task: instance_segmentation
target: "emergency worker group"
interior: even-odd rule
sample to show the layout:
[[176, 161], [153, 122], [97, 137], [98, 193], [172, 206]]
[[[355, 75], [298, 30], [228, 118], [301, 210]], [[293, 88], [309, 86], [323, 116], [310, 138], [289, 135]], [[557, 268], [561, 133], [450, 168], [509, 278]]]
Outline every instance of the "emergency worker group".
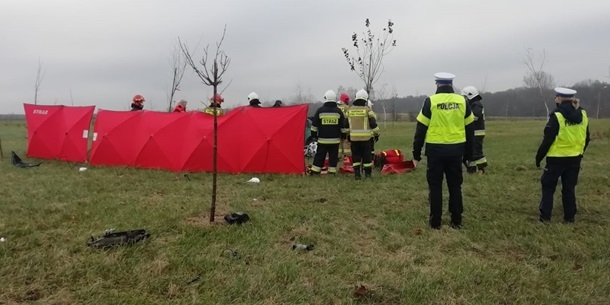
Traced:
[[[224, 114], [224, 110], [222, 108], [222, 103], [224, 102], [224, 98], [219, 94], [215, 94], [210, 100], [210, 104], [203, 109], [203, 114], [214, 115], [219, 116]], [[143, 110], [144, 106], [145, 98], [141, 95], [137, 94], [132, 98], [131, 109], [130, 111], [136, 111]], [[248, 102], [248, 106], [256, 108], [261, 108], [261, 103], [258, 96], [255, 92], [251, 92], [247, 97]], [[172, 112], [186, 112], [188, 102], [184, 100], [180, 100], [176, 105]], [[282, 107], [283, 105], [282, 100], [276, 100], [272, 108]]]
[[[450, 215], [450, 228], [462, 229], [464, 208], [461, 188], [463, 181], [462, 165], [466, 166], [466, 172], [470, 174], [485, 174], [488, 163], [483, 151], [483, 144], [485, 136], [485, 114], [480, 93], [475, 86], [466, 86], [459, 94], [454, 91], [453, 82], [455, 74], [440, 72], [435, 74], [436, 93], [425, 99], [418, 116], [412, 147], [413, 162], [417, 164], [422, 158], [422, 150], [425, 145], [426, 167], [426, 176], [428, 187], [429, 214], [428, 223], [432, 229], [440, 229], [442, 225], [443, 203], [442, 186], [445, 179], [449, 194], [448, 210]], [[535, 157], [535, 163], [538, 168], [546, 157], [546, 163], [540, 180], [542, 192], [539, 208], [539, 220], [544, 223], [551, 221], [554, 194], [560, 177], [562, 188], [563, 222], [573, 223], [577, 212], [575, 188], [579, 177], [581, 160], [590, 141], [589, 124], [586, 111], [582, 108], [574, 90], [558, 86], [555, 90], [556, 109], [550, 114], [543, 132], [544, 137]], [[328, 90], [324, 95], [324, 104], [317, 110], [312, 118], [309, 141], [317, 141], [317, 149], [310, 172], [310, 176], [320, 176], [328, 155], [328, 174], [336, 175], [339, 158], [351, 155], [355, 179], [372, 178], [372, 169], [375, 152], [374, 144], [379, 140], [379, 128], [367, 91], [361, 88], [356, 94], [353, 103], [349, 104], [351, 98], [347, 93], [341, 93], [339, 99], [333, 90]], [[203, 112], [210, 115], [222, 115], [223, 98], [218, 94], [210, 99], [211, 103]], [[254, 91], [247, 96], [250, 107], [261, 107], [258, 95]], [[133, 111], [142, 110], [144, 99], [141, 95], [136, 95], [131, 106]], [[180, 101], [173, 112], [186, 112], [186, 101]], [[273, 107], [281, 107], [282, 103], [278, 100]]]

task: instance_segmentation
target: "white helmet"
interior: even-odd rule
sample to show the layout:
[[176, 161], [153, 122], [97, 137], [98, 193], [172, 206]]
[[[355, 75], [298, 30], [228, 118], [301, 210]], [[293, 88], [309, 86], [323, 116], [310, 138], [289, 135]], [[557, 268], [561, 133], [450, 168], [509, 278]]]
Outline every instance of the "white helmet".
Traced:
[[479, 93], [477, 89], [473, 86], [468, 86], [464, 88], [463, 89], [461, 93], [462, 95], [467, 97], [470, 100], [479, 95]]
[[324, 95], [324, 100], [325, 98], [326, 102], [332, 101], [336, 101], [336, 93], [332, 90], [328, 90]]
[[363, 89], [359, 90], [356, 94], [356, 100], [360, 99], [367, 100], [368, 100], [368, 93]]
[[258, 95], [254, 92], [251, 92], [248, 96], [248, 100], [258, 99]]

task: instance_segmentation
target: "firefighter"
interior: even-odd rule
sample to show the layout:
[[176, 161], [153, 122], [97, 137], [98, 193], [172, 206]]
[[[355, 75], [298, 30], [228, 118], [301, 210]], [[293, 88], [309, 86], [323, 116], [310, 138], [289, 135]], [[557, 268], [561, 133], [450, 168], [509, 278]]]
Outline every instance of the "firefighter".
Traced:
[[223, 115], [223, 110], [220, 105], [224, 102], [224, 98], [219, 94], [214, 95], [210, 100], [211, 101], [210, 106], [206, 107], [203, 112], [206, 114], [210, 115], [214, 115], [214, 106], [216, 106], [216, 115], [219, 116]]
[[371, 114], [371, 110], [367, 105], [368, 94], [363, 88], [357, 92], [354, 104], [347, 109], [347, 117], [349, 132], [349, 139], [351, 143], [352, 158], [355, 175], [355, 180], [360, 180], [362, 170], [364, 170], [366, 178], [372, 178], [372, 165], [371, 142], [372, 137], [378, 140], [379, 134], [379, 129], [375, 117]]
[[341, 110], [337, 107], [336, 98], [336, 93], [332, 90], [328, 90], [324, 95], [325, 103], [317, 110], [312, 119], [311, 136], [312, 139], [317, 139], [317, 149], [311, 170], [312, 175], [316, 175], [320, 174], [326, 158], [327, 153], [329, 159], [328, 174], [337, 174], [337, 168], [340, 139], [344, 138], [348, 130], [346, 124], [347, 124], [345, 116]]
[[143, 110], [143, 104], [145, 101], [144, 97], [143, 96], [138, 94], [133, 97], [131, 107], [131, 111], [136, 111]]
[[[371, 137], [370, 141], [371, 149], [371, 160], [375, 161], [375, 154], [376, 156], [375, 149], [375, 143], [379, 140], [379, 136], [377, 135], [378, 136]], [[376, 113], [373, 110], [373, 105], [374, 105], [369, 99], [367, 102], [367, 106], [368, 106], [370, 110], [369, 115], [376, 119], [377, 119]]]
[[174, 108], [173, 112], [186, 112], [187, 102], [186, 100], [180, 100], [176, 105], [175, 110]]
[[283, 104], [281, 100], [276, 100], [273, 106], [271, 107], [273, 108], [282, 107]]
[[[346, 117], [347, 115], [347, 110], [349, 107], [350, 98], [348, 94], [346, 93], [341, 93], [339, 100], [338, 102], [337, 100], [338, 108], [340, 108], [343, 112]], [[342, 157], [344, 158], [347, 156], [351, 155], [351, 145], [347, 139], [342, 139], [340, 146], [341, 152]]]
[[262, 103], [259, 100], [258, 96], [255, 92], [251, 92], [248, 96], [249, 106], [257, 108], [261, 108], [260, 104]]
[[566, 88], [559, 87], [554, 89], [556, 93], [555, 102], [557, 107], [549, 117], [544, 130], [544, 137], [536, 155], [536, 165], [539, 169], [541, 161], [546, 157], [546, 164], [541, 179], [542, 196], [539, 208], [540, 222], [550, 222], [553, 206], [553, 198], [558, 180], [561, 176], [562, 190], [562, 199], [565, 223], [573, 223], [577, 212], [575, 189], [579, 175], [581, 160], [590, 141], [589, 125], [586, 111], [579, 104], [579, 100], [574, 97], [577, 91]]
[[472, 160], [466, 160], [467, 172], [470, 173], [475, 173], [484, 174], [487, 166], [487, 160], [483, 152], [483, 142], [485, 135], [485, 117], [484, 108], [481, 102], [482, 98], [478, 90], [473, 86], [467, 86], [462, 90], [461, 94], [467, 98], [469, 105], [474, 116], [474, 128], [473, 153]]
[[451, 226], [456, 229], [461, 228], [463, 208], [461, 185], [463, 181], [462, 162], [471, 158], [472, 154], [472, 143], [474, 135], [473, 121], [474, 117], [467, 102], [462, 95], [454, 93], [453, 84], [454, 74], [441, 72], [435, 74], [437, 88], [436, 93], [426, 99], [418, 116], [413, 145], [413, 159], [418, 163], [421, 159], [421, 150], [425, 143], [425, 154], [427, 158], [427, 170], [426, 174], [429, 190], [429, 203], [430, 207], [429, 224], [432, 229], [440, 229], [442, 216], [442, 191], [443, 175], [445, 175], [449, 192], [449, 211], [451, 215]]
[[340, 108], [343, 112], [345, 116], [346, 114], [346, 112], [349, 107], [350, 98], [348, 94], [346, 93], [341, 93], [339, 100], [338, 102], [337, 100], [338, 108]]

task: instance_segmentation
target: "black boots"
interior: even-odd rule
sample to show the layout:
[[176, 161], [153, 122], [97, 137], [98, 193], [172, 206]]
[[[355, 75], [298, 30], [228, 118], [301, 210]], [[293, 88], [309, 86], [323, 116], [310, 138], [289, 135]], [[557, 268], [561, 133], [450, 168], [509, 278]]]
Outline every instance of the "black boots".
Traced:
[[[354, 166], [355, 179], [357, 180], [361, 180], [362, 178], [362, 167], [360, 166]], [[365, 178], [372, 178], [372, 168], [370, 167], [364, 167]]]
[[367, 178], [372, 178], [372, 168], [370, 167], [365, 167], [364, 169], [366, 179]]
[[[450, 225], [451, 228], [458, 230], [462, 228], [462, 217], [460, 216], [453, 216], [452, 214]], [[439, 218], [438, 218], [430, 216], [429, 221], [429, 226], [433, 229], [440, 230], [441, 228], [442, 222], [439, 216]]]
[[460, 216], [456, 216], [452, 215], [451, 217], [451, 221], [450, 226], [455, 229], [461, 229], [462, 227], [462, 218], [460, 214]]

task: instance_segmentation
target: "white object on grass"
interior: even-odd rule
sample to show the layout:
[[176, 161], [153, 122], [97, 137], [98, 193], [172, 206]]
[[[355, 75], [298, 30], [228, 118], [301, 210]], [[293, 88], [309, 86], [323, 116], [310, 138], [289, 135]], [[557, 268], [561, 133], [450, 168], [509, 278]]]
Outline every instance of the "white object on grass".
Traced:
[[256, 177], [254, 177], [249, 180], [248, 181], [248, 182], [255, 183], [260, 183], [260, 179]]
[[79, 172], [83, 172], [87, 170], [87, 168], [85, 167], [80, 167], [79, 170]]
[[0, 242], [4, 242], [5, 240], [5, 239], [3, 236], [1, 239], [0, 237]]

